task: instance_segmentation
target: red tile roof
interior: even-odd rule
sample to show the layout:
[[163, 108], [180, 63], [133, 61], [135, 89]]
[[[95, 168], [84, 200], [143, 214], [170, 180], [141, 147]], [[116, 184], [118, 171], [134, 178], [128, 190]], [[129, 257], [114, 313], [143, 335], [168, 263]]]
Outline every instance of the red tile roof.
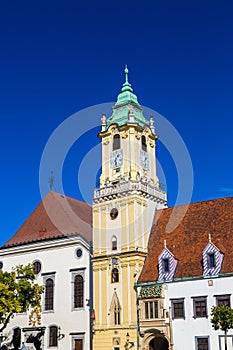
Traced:
[[176, 223], [185, 206], [180, 206], [159, 210], [155, 215], [153, 224], [150, 235], [148, 247], [148, 252], [143, 269], [139, 278], [139, 282], [154, 281], [158, 279], [158, 258], [164, 247], [164, 240], [166, 240], [166, 246], [178, 261], [177, 267], [174, 277], [177, 278], [200, 276], [203, 274], [202, 260], [202, 253], [208, 243], [208, 235], [211, 234], [211, 241], [224, 255], [223, 263], [221, 273], [233, 272], [233, 197], [224, 198], [189, 204], [185, 215], [177, 227], [170, 232], [172, 224]]
[[70, 235], [74, 233], [78, 233], [82, 236], [89, 242], [92, 240], [92, 207], [88, 204], [52, 191], [49, 191], [47, 195], [43, 199], [28, 218], [11, 239], [6, 242], [3, 247], [4, 247], [49, 239]]

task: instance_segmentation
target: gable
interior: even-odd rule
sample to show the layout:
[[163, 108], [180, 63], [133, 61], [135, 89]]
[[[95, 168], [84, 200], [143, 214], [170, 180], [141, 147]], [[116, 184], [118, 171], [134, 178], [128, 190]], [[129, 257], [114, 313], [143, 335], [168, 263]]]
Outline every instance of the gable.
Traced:
[[15, 234], [15, 235], [6, 242], [3, 247], [22, 244], [61, 237], [70, 235], [74, 233], [78, 233], [89, 242], [92, 240], [92, 209], [90, 205], [75, 199], [63, 195], [52, 191], [49, 191], [48, 193], [31, 214]]

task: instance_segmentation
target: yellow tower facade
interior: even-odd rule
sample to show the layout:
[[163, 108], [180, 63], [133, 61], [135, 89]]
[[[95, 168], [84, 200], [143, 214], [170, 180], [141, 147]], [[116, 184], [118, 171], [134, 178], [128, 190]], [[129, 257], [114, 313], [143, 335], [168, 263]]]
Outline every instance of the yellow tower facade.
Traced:
[[128, 69], [125, 68], [125, 82], [119, 95], [111, 117], [107, 119], [105, 115], [102, 116], [102, 130], [98, 135], [102, 141], [102, 172], [100, 178], [100, 187], [94, 191], [93, 215], [93, 264], [94, 286], [94, 305], [95, 315], [93, 345], [94, 350], [115, 350], [136, 348], [138, 336], [137, 331], [137, 316], [136, 293], [134, 289], [134, 285], [142, 268], [147, 252], [148, 237], [154, 215], [154, 211], [159, 208], [164, 208], [167, 204], [166, 193], [159, 188], [159, 183], [156, 173], [156, 163], [155, 150], [157, 137], [154, 130], [154, 124], [152, 116], [149, 120], [144, 118], [141, 107], [128, 80]]

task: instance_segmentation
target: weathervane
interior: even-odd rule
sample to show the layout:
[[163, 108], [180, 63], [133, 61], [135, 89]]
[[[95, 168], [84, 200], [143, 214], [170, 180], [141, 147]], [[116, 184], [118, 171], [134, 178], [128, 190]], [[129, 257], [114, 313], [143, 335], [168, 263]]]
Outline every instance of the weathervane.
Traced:
[[55, 179], [54, 174], [53, 176], [53, 171], [51, 171], [51, 175], [48, 180], [48, 181], [50, 185], [50, 190], [52, 190], [54, 185]]

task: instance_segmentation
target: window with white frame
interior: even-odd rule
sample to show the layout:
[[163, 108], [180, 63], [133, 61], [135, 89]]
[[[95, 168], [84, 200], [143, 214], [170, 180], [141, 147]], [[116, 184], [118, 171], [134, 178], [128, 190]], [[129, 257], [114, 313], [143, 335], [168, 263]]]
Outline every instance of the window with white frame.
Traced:
[[84, 306], [84, 280], [82, 276], [83, 275], [77, 275], [75, 276], [74, 281], [74, 308], [80, 308]]
[[84, 296], [85, 276], [85, 270], [83, 269], [71, 269], [70, 272], [72, 272], [72, 309], [75, 310], [86, 307], [85, 306], [84, 303]]
[[72, 350], [84, 350], [84, 341], [85, 333], [70, 333], [70, 334], [72, 337]]
[[51, 273], [46, 273], [42, 274], [43, 278], [44, 292], [43, 307], [43, 311], [46, 312], [53, 311], [54, 309], [54, 300], [55, 282], [55, 272]]

